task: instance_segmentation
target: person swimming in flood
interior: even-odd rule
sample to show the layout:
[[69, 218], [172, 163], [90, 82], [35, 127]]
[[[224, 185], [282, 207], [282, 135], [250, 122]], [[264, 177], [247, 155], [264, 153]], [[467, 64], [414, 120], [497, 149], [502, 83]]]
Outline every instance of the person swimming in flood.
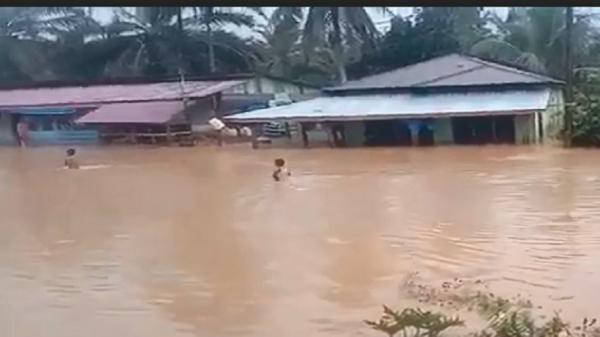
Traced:
[[64, 162], [64, 166], [69, 169], [78, 169], [79, 165], [75, 157], [76, 153], [76, 149], [71, 148], [66, 151], [66, 157]]
[[275, 166], [275, 169], [272, 175], [273, 179], [276, 181], [280, 181], [286, 177], [287, 177], [291, 176], [291, 172], [289, 171], [285, 165], [285, 160], [281, 158], [277, 158], [274, 162]]

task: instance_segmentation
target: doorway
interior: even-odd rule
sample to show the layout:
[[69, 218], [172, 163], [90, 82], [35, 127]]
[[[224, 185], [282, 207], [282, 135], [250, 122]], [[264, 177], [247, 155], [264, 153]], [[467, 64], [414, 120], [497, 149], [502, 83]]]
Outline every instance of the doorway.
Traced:
[[504, 115], [502, 116], [488, 116], [466, 117], [456, 117], [452, 118], [452, 130], [454, 139], [456, 144], [470, 145], [493, 144], [515, 144], [515, 115]]
[[410, 130], [407, 124], [401, 120], [379, 120], [375, 121], [365, 121], [365, 145], [370, 146], [411, 146], [411, 135]]

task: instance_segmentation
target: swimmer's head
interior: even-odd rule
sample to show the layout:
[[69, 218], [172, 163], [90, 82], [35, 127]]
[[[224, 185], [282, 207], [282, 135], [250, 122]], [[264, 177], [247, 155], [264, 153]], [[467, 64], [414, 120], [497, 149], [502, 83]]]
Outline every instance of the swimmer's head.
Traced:
[[274, 163], [276, 167], [283, 167], [285, 164], [285, 160], [281, 158], [278, 158], [274, 160]]
[[76, 152], [75, 149], [71, 148], [69, 148], [66, 152], [67, 156], [74, 156]]

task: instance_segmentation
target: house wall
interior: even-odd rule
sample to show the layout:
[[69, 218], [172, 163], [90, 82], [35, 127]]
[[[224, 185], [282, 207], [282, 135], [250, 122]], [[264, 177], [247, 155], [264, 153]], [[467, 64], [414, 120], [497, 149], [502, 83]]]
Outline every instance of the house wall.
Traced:
[[0, 112], [0, 144], [4, 145], [15, 144], [14, 134], [13, 133], [11, 123], [11, 117], [9, 113], [5, 112]]
[[535, 125], [534, 123], [535, 119], [533, 114], [528, 115], [519, 115], [515, 116], [514, 120], [515, 126], [515, 144], [529, 144], [535, 142]]
[[201, 99], [194, 100], [192, 107], [188, 107], [187, 114], [191, 123], [191, 127], [192, 131], [199, 132], [213, 129], [207, 126], [208, 121], [215, 116], [215, 112], [213, 106], [213, 97], [209, 96]]
[[541, 122], [543, 126], [543, 134], [542, 141], [545, 143], [556, 143], [560, 141], [560, 134], [563, 126], [564, 110], [564, 98], [562, 89], [552, 89], [551, 92], [547, 109], [540, 114]]
[[354, 147], [359, 146], [363, 146], [365, 142], [365, 123], [361, 121], [355, 121], [351, 122], [344, 123], [345, 141], [347, 146]]
[[438, 118], [433, 121], [434, 144], [438, 145], [443, 144], [450, 144], [454, 143], [453, 132], [452, 127], [451, 118]]
[[287, 82], [261, 77], [258, 77], [247, 80], [246, 82], [223, 91], [223, 93], [236, 94], [272, 94], [279, 93], [302, 94], [317, 92], [318, 90]]

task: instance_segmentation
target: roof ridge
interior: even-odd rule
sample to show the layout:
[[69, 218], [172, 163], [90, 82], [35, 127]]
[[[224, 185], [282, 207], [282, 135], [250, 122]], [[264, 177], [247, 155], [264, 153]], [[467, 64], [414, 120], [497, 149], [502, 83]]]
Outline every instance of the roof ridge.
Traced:
[[472, 68], [456, 72], [451, 74], [445, 75], [440, 76], [436, 78], [423, 81], [412, 84], [411, 86], [419, 86], [436, 82], [437, 81], [454, 77], [460, 75], [478, 70], [483, 68], [485, 66], [480, 64], [479, 66], [476, 66]]
[[462, 55], [463, 57], [471, 59], [474, 62], [504, 71], [522, 75], [538, 80], [549, 81], [547, 80], [555, 81], [559, 81], [546, 75], [539, 74], [529, 71], [527, 71], [508, 66], [494, 62], [481, 59], [477, 57], [473, 56]]
[[[456, 55], [459, 56], [463, 56], [457, 53], [450, 53], [452, 54], [448, 54], [435, 57], [420, 61], [420, 62], [415, 63], [407, 65], [397, 68], [389, 70], [359, 78], [355, 80], [349, 81], [341, 85], [342, 86], [352, 82], [360, 81], [372, 78], [381, 75], [397, 71], [409, 69], [422, 64], [425, 63], [439, 59], [448, 57]], [[338, 86], [334, 86], [333, 88], [340, 87]]]

